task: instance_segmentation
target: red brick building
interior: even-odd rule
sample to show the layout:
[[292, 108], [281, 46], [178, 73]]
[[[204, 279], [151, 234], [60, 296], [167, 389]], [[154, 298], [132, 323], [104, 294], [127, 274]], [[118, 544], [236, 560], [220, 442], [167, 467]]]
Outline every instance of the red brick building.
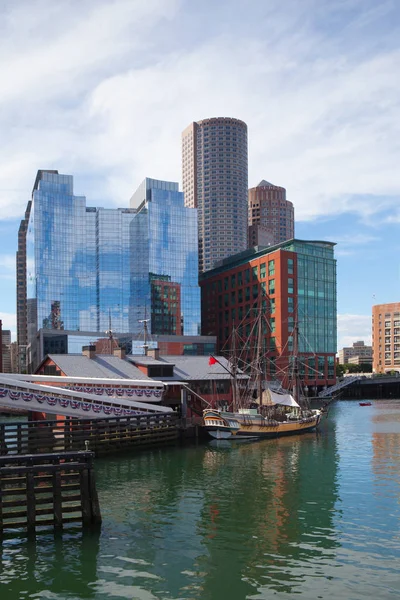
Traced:
[[[243, 362], [239, 365], [242, 369], [245, 363], [254, 360], [257, 334], [254, 326], [257, 314], [263, 313], [262, 338], [262, 352], [264, 359], [264, 370], [267, 379], [279, 379], [287, 386], [294, 345], [298, 341], [298, 363], [300, 376], [308, 387], [320, 389], [335, 382], [336, 328], [336, 262], [333, 256], [333, 242], [306, 242], [299, 240], [291, 240], [272, 247], [248, 250], [223, 261], [222, 265], [203, 274], [200, 281], [202, 292], [202, 334], [217, 335], [217, 353], [227, 355], [232, 349], [232, 332], [234, 328], [241, 331], [236, 349]], [[298, 336], [294, 335], [296, 329]]]

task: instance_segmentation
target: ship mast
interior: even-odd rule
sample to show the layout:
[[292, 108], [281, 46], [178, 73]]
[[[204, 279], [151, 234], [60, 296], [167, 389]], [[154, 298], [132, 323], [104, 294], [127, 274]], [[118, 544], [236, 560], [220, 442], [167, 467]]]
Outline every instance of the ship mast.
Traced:
[[232, 359], [231, 363], [232, 367], [231, 371], [232, 373], [232, 412], [236, 412], [238, 409], [238, 400], [237, 377], [237, 370], [236, 347], [236, 332], [235, 325], [233, 325], [232, 336]]
[[298, 326], [297, 321], [293, 330], [293, 391], [293, 397], [296, 402], [300, 405], [299, 399], [300, 399], [299, 379], [298, 366]]
[[261, 307], [260, 309], [258, 319], [257, 344], [257, 362], [256, 362], [258, 373], [257, 381], [258, 383], [258, 394], [260, 407], [262, 406], [263, 396], [263, 379], [262, 358], [261, 360], [262, 354], [261, 350], [262, 342], [262, 328]]

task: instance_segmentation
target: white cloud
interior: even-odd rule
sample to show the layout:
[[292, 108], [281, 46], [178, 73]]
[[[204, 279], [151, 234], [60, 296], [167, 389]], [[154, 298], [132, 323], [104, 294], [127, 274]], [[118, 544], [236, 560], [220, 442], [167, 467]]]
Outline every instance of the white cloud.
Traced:
[[338, 350], [344, 347], [352, 346], [353, 343], [360, 340], [364, 341], [366, 345], [371, 345], [372, 341], [372, 315], [342, 314], [338, 314]]
[[0, 255], [0, 273], [4, 274], [6, 272], [12, 272], [15, 276], [16, 260], [16, 256], [13, 254], [9, 255]]
[[[365, 27], [390, 11], [391, 3], [383, 3], [378, 14], [370, 2], [270, 1], [264, 10], [256, 1], [250, 1], [234, 23], [234, 8], [216, 27], [214, 12], [222, 18], [226, 4], [213, 7], [206, 2], [203, 15], [193, 13], [199, 8], [182, 0], [116, 0], [112, 2], [78, 3], [73, 0], [63, 3], [38, 0], [28, 3], [11, 3], [0, 27], [0, 73], [4, 84], [0, 92], [1, 115], [0, 120], [1, 147], [0, 202], [3, 218], [22, 215], [38, 168], [54, 168], [75, 174], [79, 193], [87, 194], [89, 203], [126, 205], [133, 190], [145, 176], [180, 180], [180, 132], [190, 121], [210, 116], [229, 115], [244, 119], [249, 125], [250, 185], [264, 177], [286, 187], [300, 219], [351, 212], [368, 218], [399, 203], [400, 181], [396, 175], [399, 160], [400, 90], [395, 77], [400, 59], [399, 45], [368, 46], [369, 35], [358, 41]], [[344, 21], [345, 27], [334, 29], [335, 19]], [[254, 19], [263, 10], [260, 26]], [[243, 8], [239, 2], [233, 3], [238, 10]]]
[[[9, 309], [9, 301], [6, 299], [9, 293], [15, 292], [16, 274], [16, 258], [15, 254], [13, 255], [0, 255], [0, 283], [2, 290], [2, 296], [3, 308]], [[13, 293], [13, 298], [15, 297]]]
[[373, 235], [361, 233], [354, 233], [354, 235], [349, 235], [335, 236], [335, 241], [337, 245], [335, 248], [335, 253], [336, 257], [343, 256], [348, 256], [354, 254], [359, 251], [361, 246], [368, 246], [379, 241], [381, 239], [378, 237]]

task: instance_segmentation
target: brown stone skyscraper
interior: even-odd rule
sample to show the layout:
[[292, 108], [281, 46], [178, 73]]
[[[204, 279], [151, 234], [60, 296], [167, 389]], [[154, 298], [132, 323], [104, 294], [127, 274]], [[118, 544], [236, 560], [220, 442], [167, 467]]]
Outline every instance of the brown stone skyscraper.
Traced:
[[182, 153], [183, 187], [185, 206], [198, 209], [199, 261], [199, 273], [214, 268], [216, 262], [247, 248], [247, 202], [248, 168], [247, 143], [247, 125], [242, 121], [232, 118], [220, 117], [194, 122], [182, 132]]
[[255, 226], [260, 226], [270, 232], [272, 244], [277, 244], [294, 238], [294, 208], [292, 202], [286, 200], [286, 192], [285, 188], [274, 185], [267, 181], [263, 180], [255, 187], [250, 189], [248, 197], [249, 223], [250, 232], [249, 237], [249, 245], [252, 246], [260, 244], [254, 236]]

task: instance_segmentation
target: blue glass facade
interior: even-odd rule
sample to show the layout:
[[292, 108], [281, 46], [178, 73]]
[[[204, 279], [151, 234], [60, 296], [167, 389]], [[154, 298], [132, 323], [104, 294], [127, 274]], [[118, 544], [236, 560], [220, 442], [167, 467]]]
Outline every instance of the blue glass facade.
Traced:
[[150, 320], [149, 330], [155, 334], [171, 334], [198, 335], [200, 331], [200, 290], [198, 282], [197, 209], [185, 208], [183, 193], [178, 191], [177, 185], [148, 179], [139, 187], [140, 197], [137, 193], [132, 197], [138, 200], [143, 199], [131, 224], [131, 245], [132, 249], [131, 264], [131, 316], [130, 331], [135, 332], [142, 327], [140, 321], [145, 318]]
[[113, 330], [117, 333], [139, 333], [144, 327], [139, 321], [147, 316], [152, 320], [152, 333], [198, 335], [200, 330], [200, 290], [198, 283], [197, 210], [184, 207], [183, 194], [178, 191], [178, 184], [147, 179], [134, 197], [142, 199], [140, 208], [108, 209], [87, 207], [85, 197], [73, 195], [73, 177], [43, 170], [35, 183], [26, 234], [27, 310], [27, 325], [28, 343], [33, 343], [38, 330], [42, 329], [104, 333], [109, 327], [110, 317]]
[[30, 340], [39, 328], [48, 329], [103, 332], [108, 329], [110, 315], [115, 331], [129, 331], [129, 304], [130, 292], [129, 269], [130, 262], [129, 227], [136, 211], [129, 209], [115, 209], [87, 208], [85, 197], [73, 195], [73, 176], [62, 175], [44, 172], [34, 193], [27, 234], [27, 288], [28, 310], [28, 333]]
[[[317, 349], [319, 353], [337, 353], [337, 310], [336, 261], [334, 257], [334, 245], [329, 242], [309, 242], [298, 240], [294, 240], [281, 247], [297, 252], [297, 291], [298, 321], [300, 334], [299, 347], [299, 352], [307, 352], [312, 348]], [[334, 371], [333, 360], [330, 365], [333, 377]]]

